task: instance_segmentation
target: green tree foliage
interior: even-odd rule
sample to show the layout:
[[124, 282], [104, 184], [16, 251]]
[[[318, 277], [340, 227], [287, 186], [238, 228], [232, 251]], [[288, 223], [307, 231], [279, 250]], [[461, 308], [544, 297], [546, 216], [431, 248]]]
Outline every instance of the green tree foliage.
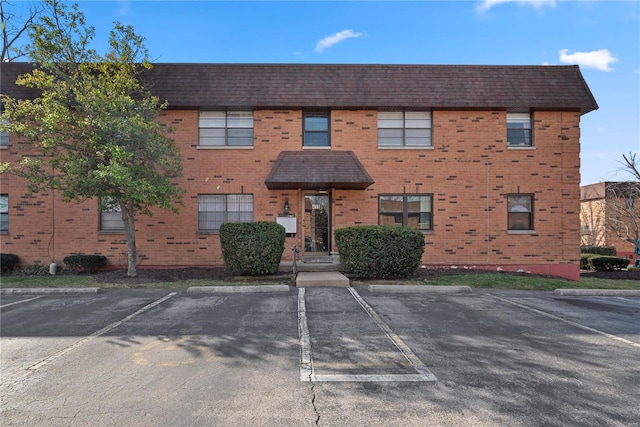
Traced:
[[51, 13], [42, 17], [30, 32], [31, 42], [30, 58], [35, 64], [33, 71], [18, 78], [17, 85], [40, 90], [41, 95], [38, 99], [26, 100], [4, 97], [4, 129], [39, 148], [38, 155], [24, 158], [20, 164], [11, 166], [12, 171], [28, 180], [30, 190], [36, 192], [46, 189], [58, 190], [65, 201], [95, 198], [117, 201], [121, 208], [127, 240], [129, 276], [137, 276], [137, 253], [135, 237], [135, 219], [137, 214], [151, 215], [153, 206], [176, 211], [181, 202], [182, 192], [171, 180], [182, 175], [182, 162], [178, 148], [167, 134], [170, 130], [157, 122], [159, 111], [167, 106], [151, 95], [141, 82], [145, 72], [151, 68], [143, 37], [137, 35], [132, 27], [115, 23], [110, 35], [108, 52], [102, 56], [89, 47], [94, 36], [94, 29], [86, 25], [84, 16], [75, 4], [70, 10], [57, 0], [47, 0]]

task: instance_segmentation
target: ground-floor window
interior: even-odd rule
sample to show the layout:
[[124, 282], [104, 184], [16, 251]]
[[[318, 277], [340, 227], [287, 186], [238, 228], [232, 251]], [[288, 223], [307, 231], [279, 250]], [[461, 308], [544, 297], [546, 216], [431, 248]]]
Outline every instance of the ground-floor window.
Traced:
[[8, 232], [9, 222], [9, 216], [8, 212], [9, 208], [8, 195], [3, 193], [0, 197], [0, 232], [4, 232], [4, 233]]
[[507, 196], [508, 206], [508, 230], [533, 230], [533, 194], [512, 194]]
[[433, 230], [433, 220], [432, 216], [433, 208], [433, 197], [429, 194], [422, 195], [379, 195], [379, 225], [401, 225], [425, 231]]
[[126, 229], [122, 217], [122, 212], [119, 204], [116, 200], [109, 198], [100, 199], [100, 231], [113, 232], [122, 232]]
[[198, 230], [208, 232], [218, 232], [222, 223], [229, 222], [253, 222], [253, 195], [239, 194], [229, 194], [225, 195], [198, 195]]

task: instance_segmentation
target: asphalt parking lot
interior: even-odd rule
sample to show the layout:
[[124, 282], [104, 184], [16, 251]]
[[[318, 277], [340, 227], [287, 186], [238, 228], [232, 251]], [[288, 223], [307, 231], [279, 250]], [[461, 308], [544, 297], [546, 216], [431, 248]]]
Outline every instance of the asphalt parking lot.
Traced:
[[1, 413], [2, 425], [61, 426], [112, 425], [154, 426], [158, 425], [369, 426], [381, 425], [640, 426], [640, 297], [574, 297], [542, 292], [480, 290], [459, 294], [373, 292], [365, 288], [292, 288], [285, 292], [247, 293], [195, 293], [155, 289], [111, 290], [92, 295], [2, 296], [0, 303]]

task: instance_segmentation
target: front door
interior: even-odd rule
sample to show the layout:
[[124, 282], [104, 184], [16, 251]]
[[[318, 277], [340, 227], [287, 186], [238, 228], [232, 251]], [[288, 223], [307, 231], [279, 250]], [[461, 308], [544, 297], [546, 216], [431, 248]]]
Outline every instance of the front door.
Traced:
[[304, 253], [308, 255], [319, 254], [325, 255], [329, 253], [331, 247], [330, 236], [330, 197], [328, 193], [310, 193], [304, 195], [304, 216], [303, 220], [304, 240]]

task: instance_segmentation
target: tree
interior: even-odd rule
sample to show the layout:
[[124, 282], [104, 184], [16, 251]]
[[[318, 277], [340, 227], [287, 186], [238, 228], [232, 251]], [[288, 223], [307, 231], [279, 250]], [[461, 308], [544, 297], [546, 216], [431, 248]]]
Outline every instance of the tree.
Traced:
[[612, 231], [620, 238], [632, 244], [634, 248], [634, 259], [638, 261], [638, 254], [640, 246], [640, 160], [636, 153], [631, 152], [622, 156], [623, 172], [627, 173], [630, 177], [632, 181], [615, 183], [611, 187], [611, 194], [612, 201], [608, 214], [607, 228]]
[[4, 96], [4, 129], [23, 138], [38, 148], [38, 156], [26, 157], [11, 169], [17, 174], [27, 179], [30, 191], [37, 192], [44, 189], [56, 189], [64, 201], [98, 198], [102, 201], [116, 201], [121, 209], [127, 241], [128, 277], [137, 276], [137, 252], [135, 236], [135, 219], [137, 214], [151, 215], [153, 207], [165, 208], [176, 212], [181, 202], [182, 191], [170, 181], [182, 174], [182, 160], [174, 141], [166, 135], [170, 130], [158, 122], [159, 111], [168, 105], [159, 102], [141, 83], [143, 74], [152, 68], [143, 38], [135, 33], [132, 27], [115, 23], [110, 35], [108, 52], [102, 56], [88, 47], [94, 36], [94, 28], [86, 26], [84, 16], [75, 4], [69, 10], [57, 0], [46, 0], [52, 12], [41, 18], [29, 33], [32, 41], [30, 57], [36, 65], [32, 71], [19, 77], [16, 84], [40, 90], [41, 97], [31, 100], [12, 99]]
[[37, 18], [44, 10], [44, 4], [30, 4], [29, 8], [23, 14], [16, 11], [12, 4], [5, 0], [0, 0], [0, 35], [2, 39], [2, 52], [0, 60], [4, 62], [14, 61], [26, 56], [27, 47], [23, 45], [18, 45], [20, 41], [34, 23]]

